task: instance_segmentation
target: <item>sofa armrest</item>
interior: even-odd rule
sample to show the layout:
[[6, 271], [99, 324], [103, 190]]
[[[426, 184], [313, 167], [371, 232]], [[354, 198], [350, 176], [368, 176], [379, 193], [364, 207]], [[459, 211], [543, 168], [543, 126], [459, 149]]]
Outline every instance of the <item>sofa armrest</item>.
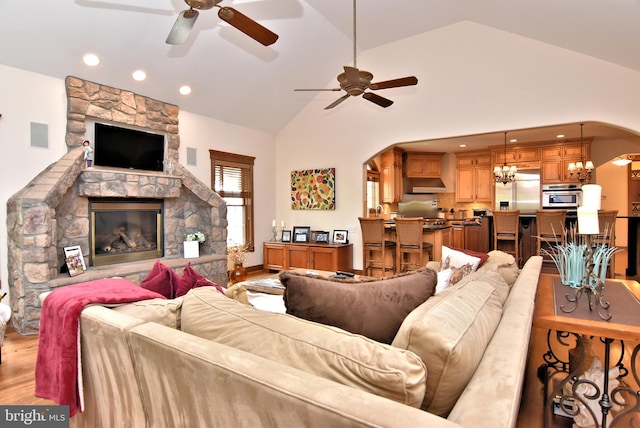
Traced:
[[496, 330], [473, 377], [456, 403], [448, 419], [466, 427], [477, 427], [514, 428], [517, 421], [525, 373], [537, 286], [542, 264], [542, 256], [533, 256], [526, 262], [505, 303], [501, 321]]

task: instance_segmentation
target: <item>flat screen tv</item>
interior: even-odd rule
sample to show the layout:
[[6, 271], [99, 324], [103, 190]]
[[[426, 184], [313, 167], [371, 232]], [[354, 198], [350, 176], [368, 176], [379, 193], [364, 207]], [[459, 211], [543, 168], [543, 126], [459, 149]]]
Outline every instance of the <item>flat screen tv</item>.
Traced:
[[94, 134], [94, 165], [101, 166], [156, 171], [163, 171], [164, 147], [164, 136], [162, 135], [99, 123], [95, 123]]

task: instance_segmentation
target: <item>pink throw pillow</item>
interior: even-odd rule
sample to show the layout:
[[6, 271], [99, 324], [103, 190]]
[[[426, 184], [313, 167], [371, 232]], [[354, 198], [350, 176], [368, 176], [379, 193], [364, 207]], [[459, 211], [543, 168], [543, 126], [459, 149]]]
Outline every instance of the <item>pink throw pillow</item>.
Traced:
[[151, 270], [140, 285], [141, 287], [158, 293], [169, 299], [174, 298], [180, 281], [180, 276], [167, 266], [163, 264], [158, 260], [157, 260]]
[[190, 262], [184, 267], [182, 278], [181, 278], [174, 297], [179, 297], [184, 295], [193, 288], [204, 286], [214, 286], [219, 292], [224, 294], [224, 290], [219, 286], [198, 273], [191, 267]]

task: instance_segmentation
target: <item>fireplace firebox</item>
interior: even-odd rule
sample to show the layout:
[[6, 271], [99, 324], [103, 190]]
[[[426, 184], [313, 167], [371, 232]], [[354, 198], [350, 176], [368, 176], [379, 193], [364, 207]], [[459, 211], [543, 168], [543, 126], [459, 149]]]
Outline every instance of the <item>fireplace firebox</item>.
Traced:
[[99, 266], [158, 258], [163, 257], [163, 202], [159, 200], [108, 200], [90, 200], [89, 206], [91, 238], [90, 243], [91, 250], [90, 265]]

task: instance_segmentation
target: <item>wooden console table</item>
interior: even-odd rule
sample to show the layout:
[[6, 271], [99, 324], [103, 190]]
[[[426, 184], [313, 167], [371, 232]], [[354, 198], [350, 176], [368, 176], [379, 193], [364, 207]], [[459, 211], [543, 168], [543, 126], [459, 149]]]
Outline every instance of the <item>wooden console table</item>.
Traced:
[[[608, 310], [613, 316], [608, 322], [599, 317], [595, 309], [590, 312], [587, 296], [580, 298], [575, 312], [567, 313], [559, 307], [565, 305], [565, 310], [574, 308], [564, 296], [568, 294], [573, 297], [574, 289], [560, 284], [559, 275], [541, 274], [537, 291], [533, 327], [548, 329], [547, 341], [548, 349], [543, 358], [545, 362], [540, 368], [539, 374], [545, 386], [545, 427], [553, 426], [554, 410], [554, 398], [567, 403], [575, 403], [589, 399], [596, 399], [600, 409], [600, 414], [591, 414], [590, 418], [601, 419], [595, 424], [599, 427], [608, 427], [607, 418], [614, 426], [629, 426], [630, 420], [634, 419], [636, 424], [640, 422], [640, 384], [640, 285], [636, 281], [622, 280], [606, 280], [604, 300], [611, 302]], [[604, 346], [604, 360], [602, 366], [606, 374], [612, 366], [620, 368], [621, 378], [629, 381], [628, 385], [622, 383], [610, 392], [608, 375], [603, 377], [602, 385], [588, 383], [596, 392], [594, 397], [589, 398], [583, 395], [570, 393], [565, 386], [570, 383], [575, 383], [581, 363], [585, 358], [584, 338], [595, 338], [594, 345], [598, 342]], [[578, 355], [576, 367], [571, 371], [568, 355], [568, 349], [574, 342], [583, 355]], [[625, 367], [623, 361], [625, 357], [625, 341], [636, 346], [630, 355], [629, 368]], [[627, 404], [614, 414], [610, 412], [615, 404], [620, 404], [624, 400]], [[567, 375], [563, 378], [559, 378], [563, 374]]]
[[308, 269], [323, 271], [340, 271], [353, 272], [353, 244], [325, 244], [303, 243], [291, 243], [276, 241], [271, 241], [263, 243], [263, 266], [265, 270], [271, 270], [276, 271], [295, 268]]

